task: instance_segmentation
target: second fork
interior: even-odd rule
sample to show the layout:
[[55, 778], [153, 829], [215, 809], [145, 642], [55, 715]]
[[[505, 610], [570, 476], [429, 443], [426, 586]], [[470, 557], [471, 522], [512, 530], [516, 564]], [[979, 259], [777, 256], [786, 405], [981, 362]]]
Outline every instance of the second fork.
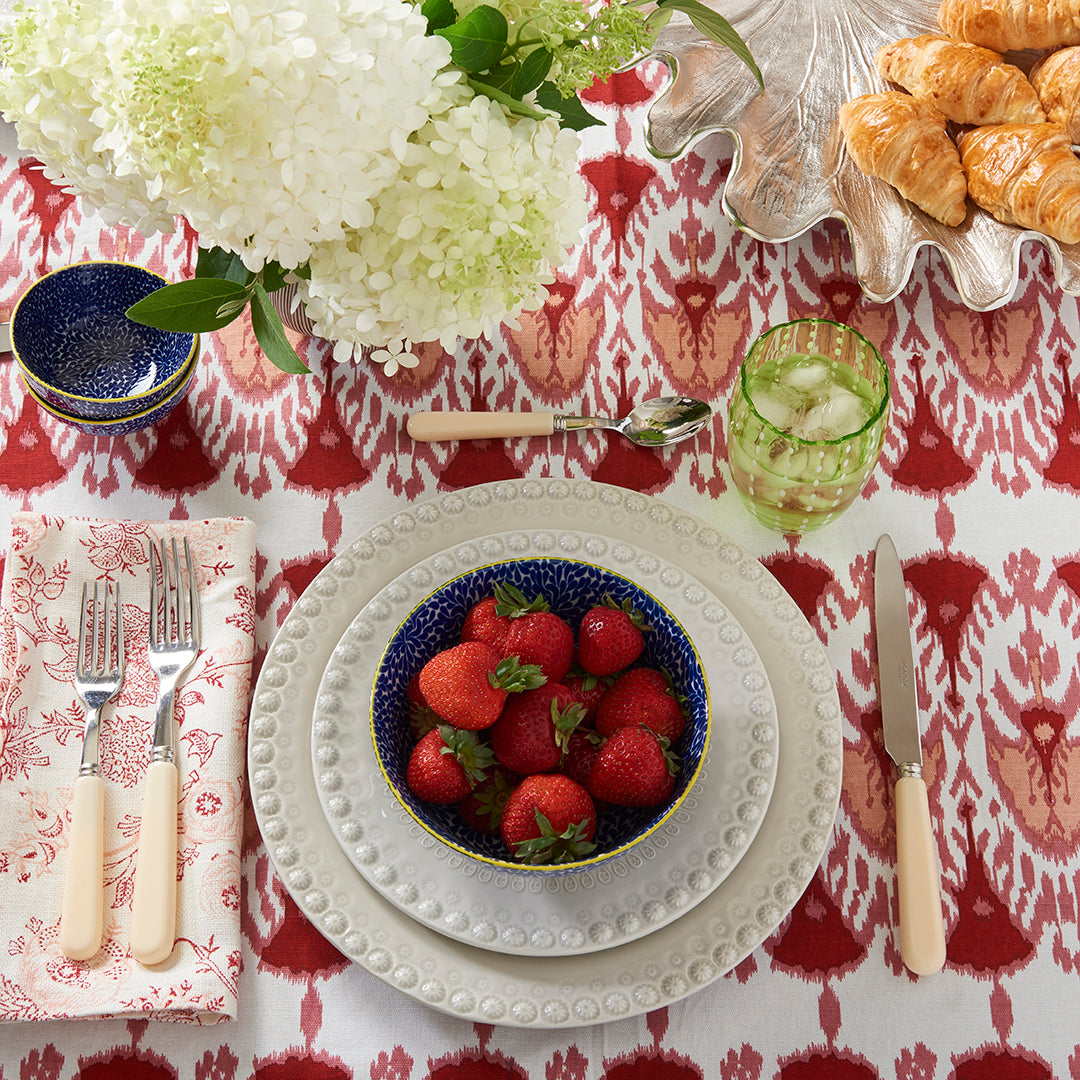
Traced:
[[[150, 544], [150, 607], [148, 659], [160, 682], [150, 764], [145, 779], [133, 894], [131, 950], [144, 965], [155, 965], [167, 959], [174, 948], [177, 877], [178, 772], [175, 762], [174, 705], [177, 686], [200, 652], [201, 615], [190, 545], [185, 536], [186, 590], [175, 537], [171, 543], [171, 565], [164, 538], [158, 551]], [[155, 556], [160, 566], [161, 590], [159, 594]]]

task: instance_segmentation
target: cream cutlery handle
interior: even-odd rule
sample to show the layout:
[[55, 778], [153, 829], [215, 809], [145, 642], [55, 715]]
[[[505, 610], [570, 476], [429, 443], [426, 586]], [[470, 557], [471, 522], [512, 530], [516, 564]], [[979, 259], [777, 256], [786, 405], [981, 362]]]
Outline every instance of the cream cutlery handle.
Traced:
[[934, 974], [942, 968], [945, 958], [944, 925], [940, 889], [940, 879], [925, 782], [920, 776], [903, 776], [896, 782], [895, 801], [901, 954], [905, 964], [916, 975]]
[[81, 961], [92, 957], [100, 950], [103, 928], [103, 836], [104, 784], [99, 775], [82, 775], [76, 779], [72, 805], [59, 940], [62, 952], [72, 960]]
[[535, 435], [551, 435], [554, 431], [555, 414], [526, 412], [522, 413], [466, 412], [424, 412], [413, 414], [407, 422], [407, 431], [414, 440], [423, 442], [462, 439], [480, 439]]
[[143, 965], [155, 965], [168, 958], [174, 946], [177, 890], [177, 852], [178, 776], [176, 766], [170, 761], [157, 761], [150, 764], [145, 778], [134, 885], [131, 936], [131, 950]]

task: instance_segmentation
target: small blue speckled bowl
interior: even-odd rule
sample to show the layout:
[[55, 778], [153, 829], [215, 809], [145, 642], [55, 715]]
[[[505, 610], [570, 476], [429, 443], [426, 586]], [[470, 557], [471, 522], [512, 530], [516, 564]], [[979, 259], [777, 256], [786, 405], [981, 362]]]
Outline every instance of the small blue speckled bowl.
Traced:
[[[657, 599], [630, 580], [604, 568], [576, 560], [560, 558], [531, 558], [491, 563], [446, 583], [407, 615], [391, 639], [381, 661], [372, 688], [371, 721], [374, 749], [385, 779], [407, 812], [426, 830], [444, 844], [484, 864], [527, 875], [554, 876], [590, 868], [621, 855], [658, 828], [673, 815], [697, 780], [709, 741], [710, 713], [707, 682], [702, 661], [683, 626]], [[496, 582], [515, 585], [530, 598], [542, 594], [553, 611], [568, 621], [576, 633], [582, 616], [607, 593], [620, 603], [628, 598], [652, 629], [646, 635], [646, 651], [637, 664], [666, 669], [676, 690], [686, 698], [687, 725], [673, 749], [682, 761], [671, 800], [662, 806], [638, 809], [607, 807], [599, 817], [595, 851], [586, 859], [557, 865], [523, 865], [512, 860], [498, 835], [486, 835], [469, 828], [454, 808], [427, 803], [414, 797], [405, 780], [412, 746], [406, 688], [411, 677], [436, 653], [457, 643], [466, 614], [475, 603], [492, 594]]]
[[150, 407], [124, 418], [95, 420], [74, 416], [57, 408], [41, 398], [28, 383], [25, 387], [28, 393], [47, 414], [90, 435], [114, 437], [127, 435], [152, 426], [164, 420], [188, 394], [198, 365], [198, 337], [191, 360], [180, 372], [181, 381], [165, 399]]
[[68, 416], [89, 420], [112, 420], [132, 418], [165, 401], [178, 388], [198, 350], [198, 335], [160, 330], [131, 321], [125, 313], [131, 305], [168, 283], [163, 277], [140, 266], [121, 262], [98, 261], [75, 264], [55, 270], [30, 286], [15, 306], [11, 321], [12, 348], [24, 378], [39, 399]]

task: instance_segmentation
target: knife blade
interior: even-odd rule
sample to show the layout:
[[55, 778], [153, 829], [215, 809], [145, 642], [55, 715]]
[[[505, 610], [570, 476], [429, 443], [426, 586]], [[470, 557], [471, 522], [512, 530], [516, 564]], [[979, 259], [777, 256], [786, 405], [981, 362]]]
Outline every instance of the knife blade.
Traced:
[[900, 919], [900, 953], [905, 964], [914, 974], [925, 975], [940, 971], [945, 959], [944, 925], [936, 844], [932, 831], [927, 790], [922, 774], [922, 751], [917, 692], [906, 591], [901, 564], [890, 536], [880, 537], [875, 554], [875, 622], [882, 717], [885, 747], [898, 769], [894, 800], [897, 847], [897, 877]]
[[11, 335], [10, 333], [11, 327], [9, 322], [0, 323], [0, 353], [12, 353]]

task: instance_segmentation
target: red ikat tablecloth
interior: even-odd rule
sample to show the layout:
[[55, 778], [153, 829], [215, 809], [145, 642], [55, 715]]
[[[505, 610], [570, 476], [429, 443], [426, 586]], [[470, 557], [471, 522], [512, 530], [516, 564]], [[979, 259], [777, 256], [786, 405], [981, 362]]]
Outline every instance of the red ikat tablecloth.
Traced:
[[[670, 165], [649, 157], [642, 136], [643, 115], [661, 74], [651, 68], [621, 75], [592, 102], [609, 124], [589, 134], [581, 163], [590, 198], [589, 230], [539, 312], [490, 341], [463, 343], [453, 357], [428, 348], [416, 369], [389, 380], [373, 368], [334, 368], [325, 343], [303, 340], [315, 376], [287, 378], [263, 361], [245, 324], [210, 337], [189, 401], [158, 428], [110, 443], [56, 425], [24, 396], [12, 364], [0, 366], [0, 508], [132, 519], [246, 516], [257, 525], [257, 667], [288, 611], [331, 557], [383, 518], [442, 492], [515, 477], [589, 479], [657, 496], [721, 529], [762, 560], [808, 618], [835, 669], [843, 720], [841, 805], [824, 858], [810, 885], [774, 933], [726, 976], [683, 1000], [598, 1026], [531, 1030], [459, 1019], [428, 1007], [348, 961], [305, 919], [275, 871], [248, 809], [243, 857], [239, 1018], [206, 1029], [141, 1020], [13, 1024], [0, 1033], [3, 1078], [275, 1078], [660, 1080], [988, 1080], [1080, 1077], [1080, 660], [1080, 306], [1056, 288], [1047, 256], [1026, 247], [1016, 297], [1003, 309], [979, 314], [960, 305], [943, 261], [924, 250], [897, 301], [875, 305], [861, 297], [843, 227], [833, 221], [786, 245], [761, 244], [724, 222], [719, 198], [731, 150], [718, 136]], [[893, 369], [893, 412], [880, 467], [860, 502], [834, 527], [790, 541], [753, 525], [730, 488], [723, 416], [742, 351], [764, 326], [807, 314], [848, 321], [881, 346]], [[947, 917], [948, 960], [940, 976], [914, 981], [898, 961], [890, 769], [882, 747], [870, 624], [872, 549], [887, 530], [904, 560], [922, 677], [928, 777]], [[10, 150], [0, 169], [0, 302], [8, 309], [38, 273], [89, 257], [127, 258], [179, 278], [192, 270], [197, 238], [184, 231], [154, 242], [104, 227]], [[661, 454], [595, 435], [476, 444], [413, 446], [403, 428], [411, 410], [433, 407], [618, 412], [660, 391], [699, 395], [716, 406], [716, 422], [693, 442]], [[0, 850], [0, 906], [16, 862]], [[0, 778], [14, 770], [11, 743], [0, 740]]]

